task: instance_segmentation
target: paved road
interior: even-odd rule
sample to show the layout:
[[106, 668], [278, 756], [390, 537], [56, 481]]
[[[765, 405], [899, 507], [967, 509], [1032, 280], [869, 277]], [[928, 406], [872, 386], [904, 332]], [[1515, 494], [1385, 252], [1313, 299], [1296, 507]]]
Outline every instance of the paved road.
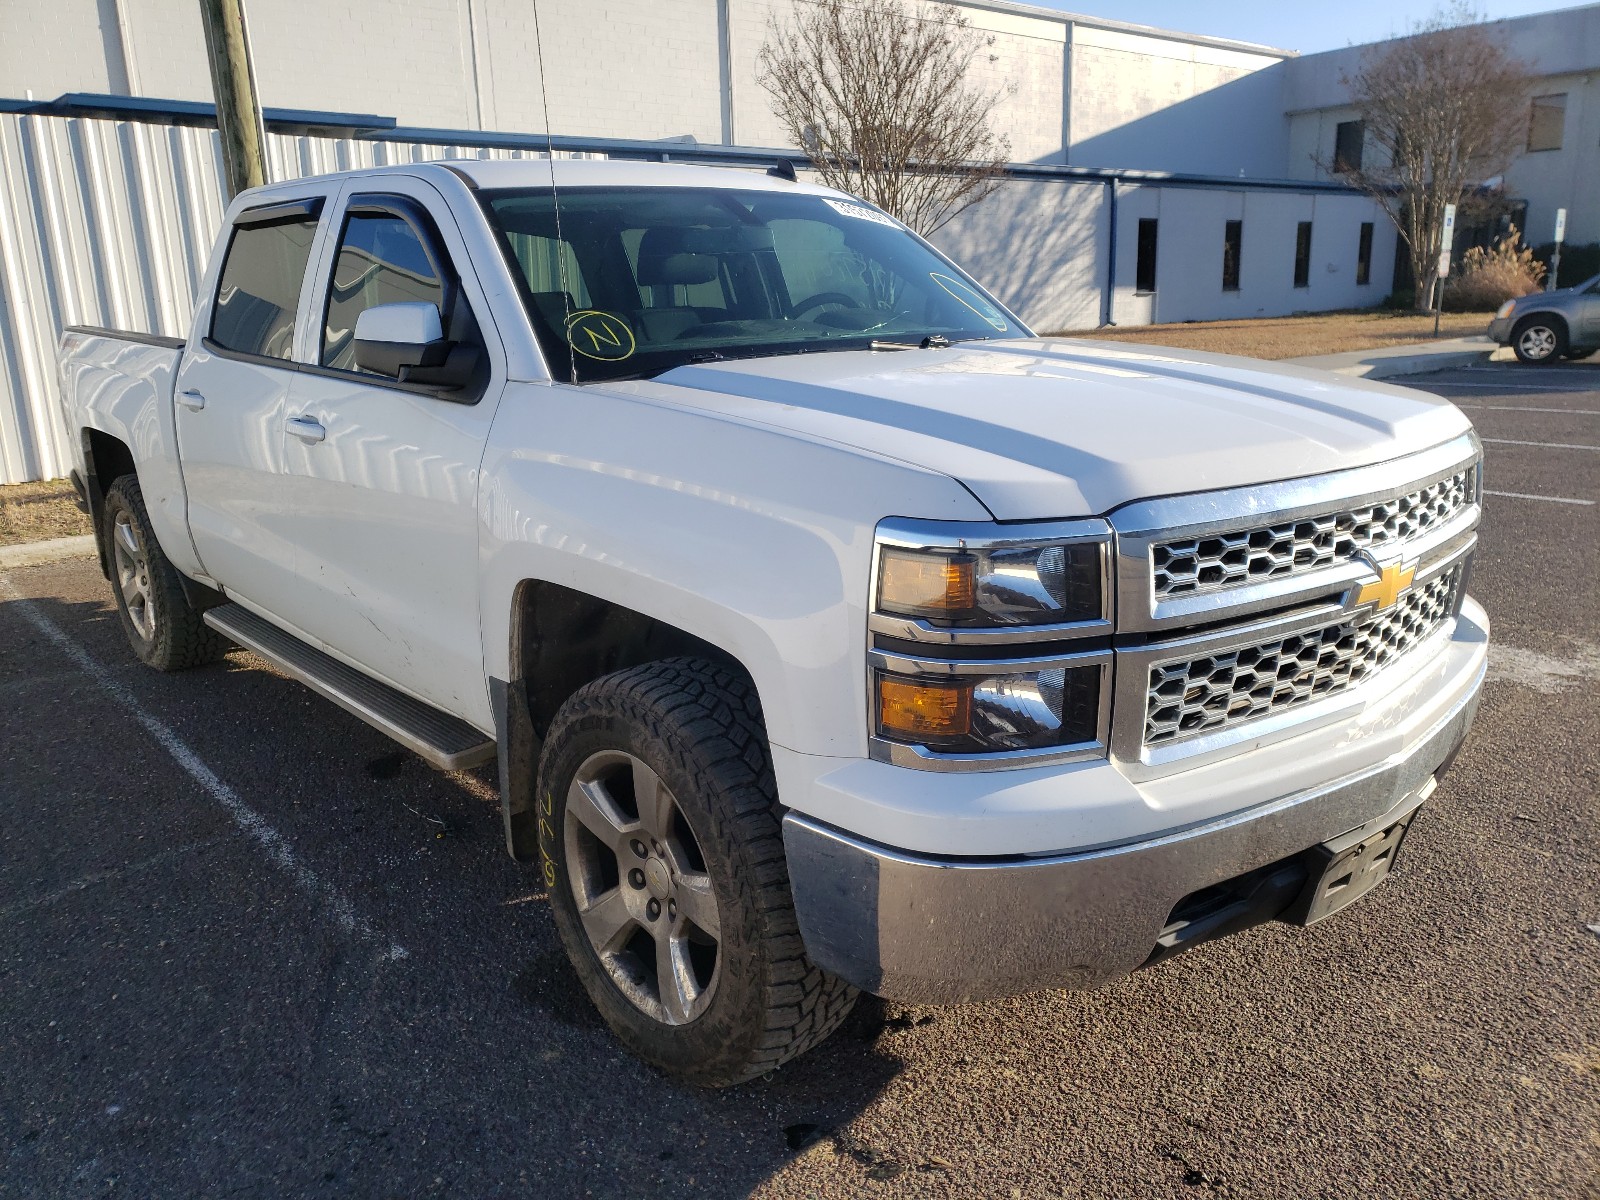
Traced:
[[130, 660], [95, 568], [82, 560], [7, 573], [24, 602], [0, 594], [0, 1196], [635, 1196], [1600, 1197], [1600, 940], [1585, 924], [1599, 921], [1600, 621], [1600, 366], [1487, 368], [1415, 380], [1466, 404], [1488, 442], [1488, 487], [1545, 499], [1490, 496], [1474, 587], [1495, 618], [1496, 669], [1473, 740], [1414, 828], [1398, 875], [1359, 907], [1314, 932], [1269, 925], [1091, 994], [1049, 994], [946, 1011], [864, 1005], [839, 1037], [768, 1081], [713, 1095], [669, 1084], [619, 1051], [570, 980], [534, 876], [502, 855], [491, 774], [440, 776], [245, 654], [189, 675], [156, 677]]

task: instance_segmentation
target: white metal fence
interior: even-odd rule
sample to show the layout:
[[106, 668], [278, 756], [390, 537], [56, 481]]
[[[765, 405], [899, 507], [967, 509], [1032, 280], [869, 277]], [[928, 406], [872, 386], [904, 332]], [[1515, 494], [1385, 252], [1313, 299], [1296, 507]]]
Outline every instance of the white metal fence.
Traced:
[[[0, 113], [0, 484], [59, 477], [70, 469], [71, 451], [59, 409], [55, 346], [62, 326], [85, 323], [181, 337], [186, 332], [192, 304], [225, 208], [219, 138], [214, 129], [112, 120]], [[273, 180], [431, 158], [542, 158], [536, 151], [268, 134], [268, 168]]]

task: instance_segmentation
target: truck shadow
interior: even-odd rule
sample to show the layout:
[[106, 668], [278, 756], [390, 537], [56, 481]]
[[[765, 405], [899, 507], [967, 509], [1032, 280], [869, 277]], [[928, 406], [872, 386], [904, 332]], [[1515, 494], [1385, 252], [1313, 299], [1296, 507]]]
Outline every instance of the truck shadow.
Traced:
[[[69, 1021], [84, 1048], [119, 1043], [96, 1058], [120, 1077], [154, 1080], [128, 1111], [193, 1113], [154, 1157], [129, 1144], [106, 1142], [95, 1167], [146, 1194], [219, 1194], [273, 1177], [287, 1194], [692, 1196], [747, 1195], [810, 1145], [845, 1127], [901, 1069], [891, 1040], [918, 1020], [867, 997], [831, 1040], [764, 1079], [718, 1093], [679, 1085], [633, 1059], [604, 1026], [565, 959], [535, 872], [505, 855], [494, 768], [444, 776], [242, 650], [208, 667], [163, 676], [140, 668], [109, 603], [44, 597], [0, 604], [0, 679], [24, 705], [51, 699], [49, 739], [11, 738], [0, 771], [8, 818], [39, 830], [6, 846], [22, 914], [54, 894], [92, 898], [92, 922], [130, 931], [118, 944], [77, 943], [70, 980], [48, 953], [20, 956], [16, 978], [32, 980], [14, 1015], [25, 1022]], [[64, 1103], [93, 1107], [95, 1083], [22, 1058], [10, 1083], [23, 1111]], [[75, 1168], [71, 1140], [42, 1126], [12, 1177], [43, 1195]], [[187, 905], [216, 912], [204, 926], [182, 929], [182, 971], [164, 976], [150, 966], [173, 955], [172, 912]], [[151, 860], [152, 821], [169, 844], [207, 830], [208, 859]], [[198, 1031], [182, 1017], [196, 992], [230, 997]], [[231, 791], [249, 815], [226, 811], [173, 746]], [[90, 974], [121, 994], [115, 1017], [86, 998], [80, 980]], [[262, 911], [289, 915], [274, 934], [247, 932]], [[94, 845], [93, 864], [61, 858], [60, 845]], [[206, 1148], [223, 1135], [237, 1151], [221, 1163]], [[48, 634], [43, 621], [90, 660], [91, 671]], [[216, 1025], [241, 1032], [201, 1054]], [[262, 829], [294, 859], [262, 852]], [[340, 903], [357, 912], [356, 928], [335, 919]], [[851, 1141], [864, 1170], [878, 1160]], [[6, 916], [5, 933], [34, 917]], [[219, 1075], [246, 1085], [218, 1090]]]

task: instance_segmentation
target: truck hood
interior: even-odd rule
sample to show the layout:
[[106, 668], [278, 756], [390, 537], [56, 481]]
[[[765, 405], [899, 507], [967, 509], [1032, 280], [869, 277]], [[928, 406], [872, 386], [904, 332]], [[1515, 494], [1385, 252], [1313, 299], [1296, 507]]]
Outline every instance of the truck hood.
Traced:
[[938, 471], [963, 483], [1000, 521], [1101, 515], [1131, 500], [1275, 481], [1374, 463], [1439, 444], [1471, 427], [1451, 403], [1427, 393], [1258, 360], [1076, 339], [1028, 339], [909, 351], [818, 353], [681, 367], [649, 380], [618, 387], [636, 395], [821, 438]]

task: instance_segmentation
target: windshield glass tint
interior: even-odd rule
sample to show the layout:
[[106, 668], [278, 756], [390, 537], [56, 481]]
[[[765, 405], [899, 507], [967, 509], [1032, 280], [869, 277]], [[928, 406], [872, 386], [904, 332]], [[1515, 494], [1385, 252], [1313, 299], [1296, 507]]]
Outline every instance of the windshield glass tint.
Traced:
[[707, 188], [561, 188], [559, 222], [550, 190], [487, 192], [484, 202], [523, 278], [530, 319], [555, 376], [583, 382], [650, 375], [690, 362], [824, 350], [867, 349], [873, 341], [918, 343], [931, 335], [956, 340], [1028, 337], [975, 283], [888, 217], [865, 205], [817, 195]]

